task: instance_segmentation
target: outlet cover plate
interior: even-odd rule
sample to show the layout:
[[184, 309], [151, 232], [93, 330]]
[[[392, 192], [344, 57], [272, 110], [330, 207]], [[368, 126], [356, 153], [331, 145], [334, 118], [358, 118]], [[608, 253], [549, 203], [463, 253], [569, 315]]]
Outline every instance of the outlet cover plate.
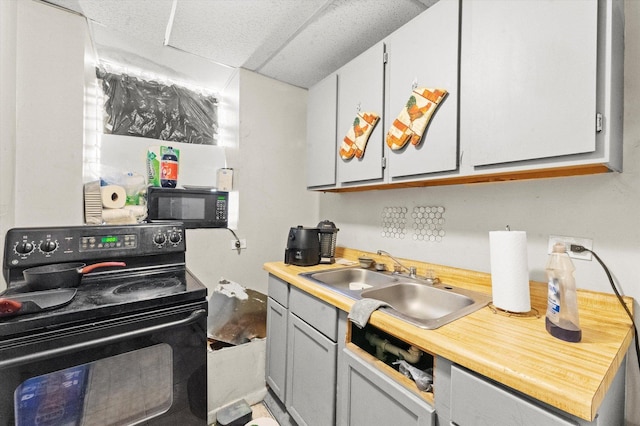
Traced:
[[[247, 243], [246, 239], [239, 239], [240, 243], [240, 249], [246, 249], [247, 247]], [[236, 243], [237, 240], [232, 239], [231, 241], [230, 239], [230, 248], [233, 250], [237, 250]]]
[[577, 253], [571, 251], [569, 247], [573, 244], [580, 245], [590, 250], [593, 248], [593, 239], [565, 236], [550, 235], [548, 243], [548, 254], [552, 253], [553, 246], [557, 243], [563, 243], [569, 256], [574, 259], [577, 259], [591, 261], [592, 259], [592, 253], [588, 251]]

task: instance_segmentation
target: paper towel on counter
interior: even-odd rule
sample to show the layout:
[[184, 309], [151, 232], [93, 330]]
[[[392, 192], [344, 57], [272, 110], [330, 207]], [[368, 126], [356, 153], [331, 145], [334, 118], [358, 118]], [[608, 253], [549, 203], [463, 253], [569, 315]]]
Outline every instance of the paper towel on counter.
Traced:
[[529, 275], [526, 231], [490, 231], [490, 251], [493, 306], [511, 312], [523, 313], [531, 311], [529, 284]]
[[102, 214], [102, 219], [105, 224], [133, 224], [137, 223], [136, 218], [130, 210], [123, 208], [121, 209], [103, 209]]
[[140, 222], [146, 218], [147, 216], [147, 206], [145, 205], [125, 205], [123, 209], [129, 211], [131, 215], [135, 217], [138, 222]]
[[103, 207], [109, 209], [118, 209], [124, 207], [126, 202], [126, 192], [124, 188], [120, 186], [116, 185], [107, 185], [100, 188], [101, 192], [101, 196], [102, 202]]

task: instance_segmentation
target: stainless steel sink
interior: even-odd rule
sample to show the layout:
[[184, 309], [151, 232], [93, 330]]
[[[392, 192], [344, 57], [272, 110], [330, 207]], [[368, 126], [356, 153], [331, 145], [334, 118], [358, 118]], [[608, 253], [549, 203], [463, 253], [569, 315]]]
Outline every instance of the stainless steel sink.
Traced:
[[407, 279], [400, 275], [394, 275], [387, 273], [358, 268], [345, 268], [341, 269], [336, 269], [322, 272], [304, 273], [301, 275], [317, 283], [357, 300], [361, 298], [360, 294], [362, 290], [386, 284], [397, 283], [402, 279]]
[[427, 280], [415, 279], [407, 276], [356, 268], [345, 268], [321, 272], [303, 273], [304, 277], [355, 300], [370, 298], [384, 301], [391, 306], [380, 308], [389, 314], [421, 328], [428, 329], [434, 329], [467, 315], [487, 305], [491, 300], [490, 295], [460, 288], [441, 283], [433, 284]]
[[485, 306], [492, 300], [489, 295], [459, 288], [440, 283], [432, 285], [412, 282], [399, 282], [365, 290], [361, 292], [361, 298], [370, 298], [384, 301], [392, 307], [388, 313], [422, 328], [431, 329], [437, 328], [471, 313]]

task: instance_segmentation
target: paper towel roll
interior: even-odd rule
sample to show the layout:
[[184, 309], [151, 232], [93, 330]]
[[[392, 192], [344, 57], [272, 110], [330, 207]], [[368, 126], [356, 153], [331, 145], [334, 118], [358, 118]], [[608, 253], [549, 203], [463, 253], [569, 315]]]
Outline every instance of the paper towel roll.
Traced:
[[116, 209], [124, 207], [126, 200], [126, 192], [124, 188], [120, 186], [114, 185], [107, 185], [101, 187], [101, 194], [102, 204], [104, 208]]
[[105, 224], [134, 224], [138, 222], [135, 217], [130, 210], [123, 208], [121, 209], [104, 209], [102, 213], [102, 219]]
[[493, 306], [511, 312], [523, 313], [531, 311], [529, 284], [529, 279], [527, 247], [526, 232], [520, 231], [491, 231], [490, 236], [490, 250]]

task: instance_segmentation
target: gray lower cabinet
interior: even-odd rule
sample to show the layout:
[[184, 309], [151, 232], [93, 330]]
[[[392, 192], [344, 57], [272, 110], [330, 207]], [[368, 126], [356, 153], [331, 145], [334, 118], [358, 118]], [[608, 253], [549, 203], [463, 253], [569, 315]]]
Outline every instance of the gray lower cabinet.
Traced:
[[435, 425], [435, 409], [430, 405], [358, 356], [348, 349], [343, 349], [342, 354], [342, 364], [341, 373], [345, 375], [340, 379], [339, 400], [340, 405], [338, 425], [360, 426], [381, 425], [426, 426]]
[[451, 403], [451, 420], [454, 425], [461, 426], [471, 426], [481, 424], [493, 424], [531, 426], [576, 426], [576, 423], [553, 413], [542, 408], [461, 368], [453, 365], [451, 375], [452, 396]]
[[335, 424], [336, 400], [336, 376], [339, 327], [343, 340], [347, 314], [339, 316], [337, 308], [318, 299], [270, 274], [267, 322], [267, 351], [266, 380], [273, 393], [284, 403], [289, 415], [298, 425], [323, 426]]
[[603, 402], [595, 419], [591, 422], [572, 416], [540, 402], [532, 400], [512, 390], [456, 365], [451, 366], [450, 413], [451, 426], [494, 425], [533, 426], [622, 426], [624, 422], [624, 364], [623, 364]]
[[283, 306], [272, 298], [268, 296], [267, 303], [267, 337], [266, 372], [266, 382], [277, 397], [284, 403], [285, 397], [286, 375], [287, 323], [288, 313], [287, 308]]
[[287, 410], [293, 419], [300, 425], [330, 425], [334, 423], [335, 415], [336, 361], [337, 344], [328, 338], [292, 313], [289, 313], [288, 331], [289, 335], [288, 358], [287, 394], [286, 403]]
[[266, 381], [271, 389], [281, 402], [285, 402], [286, 378], [287, 332], [288, 310], [289, 291], [287, 283], [275, 277], [270, 275], [268, 282], [267, 317], [266, 366]]

